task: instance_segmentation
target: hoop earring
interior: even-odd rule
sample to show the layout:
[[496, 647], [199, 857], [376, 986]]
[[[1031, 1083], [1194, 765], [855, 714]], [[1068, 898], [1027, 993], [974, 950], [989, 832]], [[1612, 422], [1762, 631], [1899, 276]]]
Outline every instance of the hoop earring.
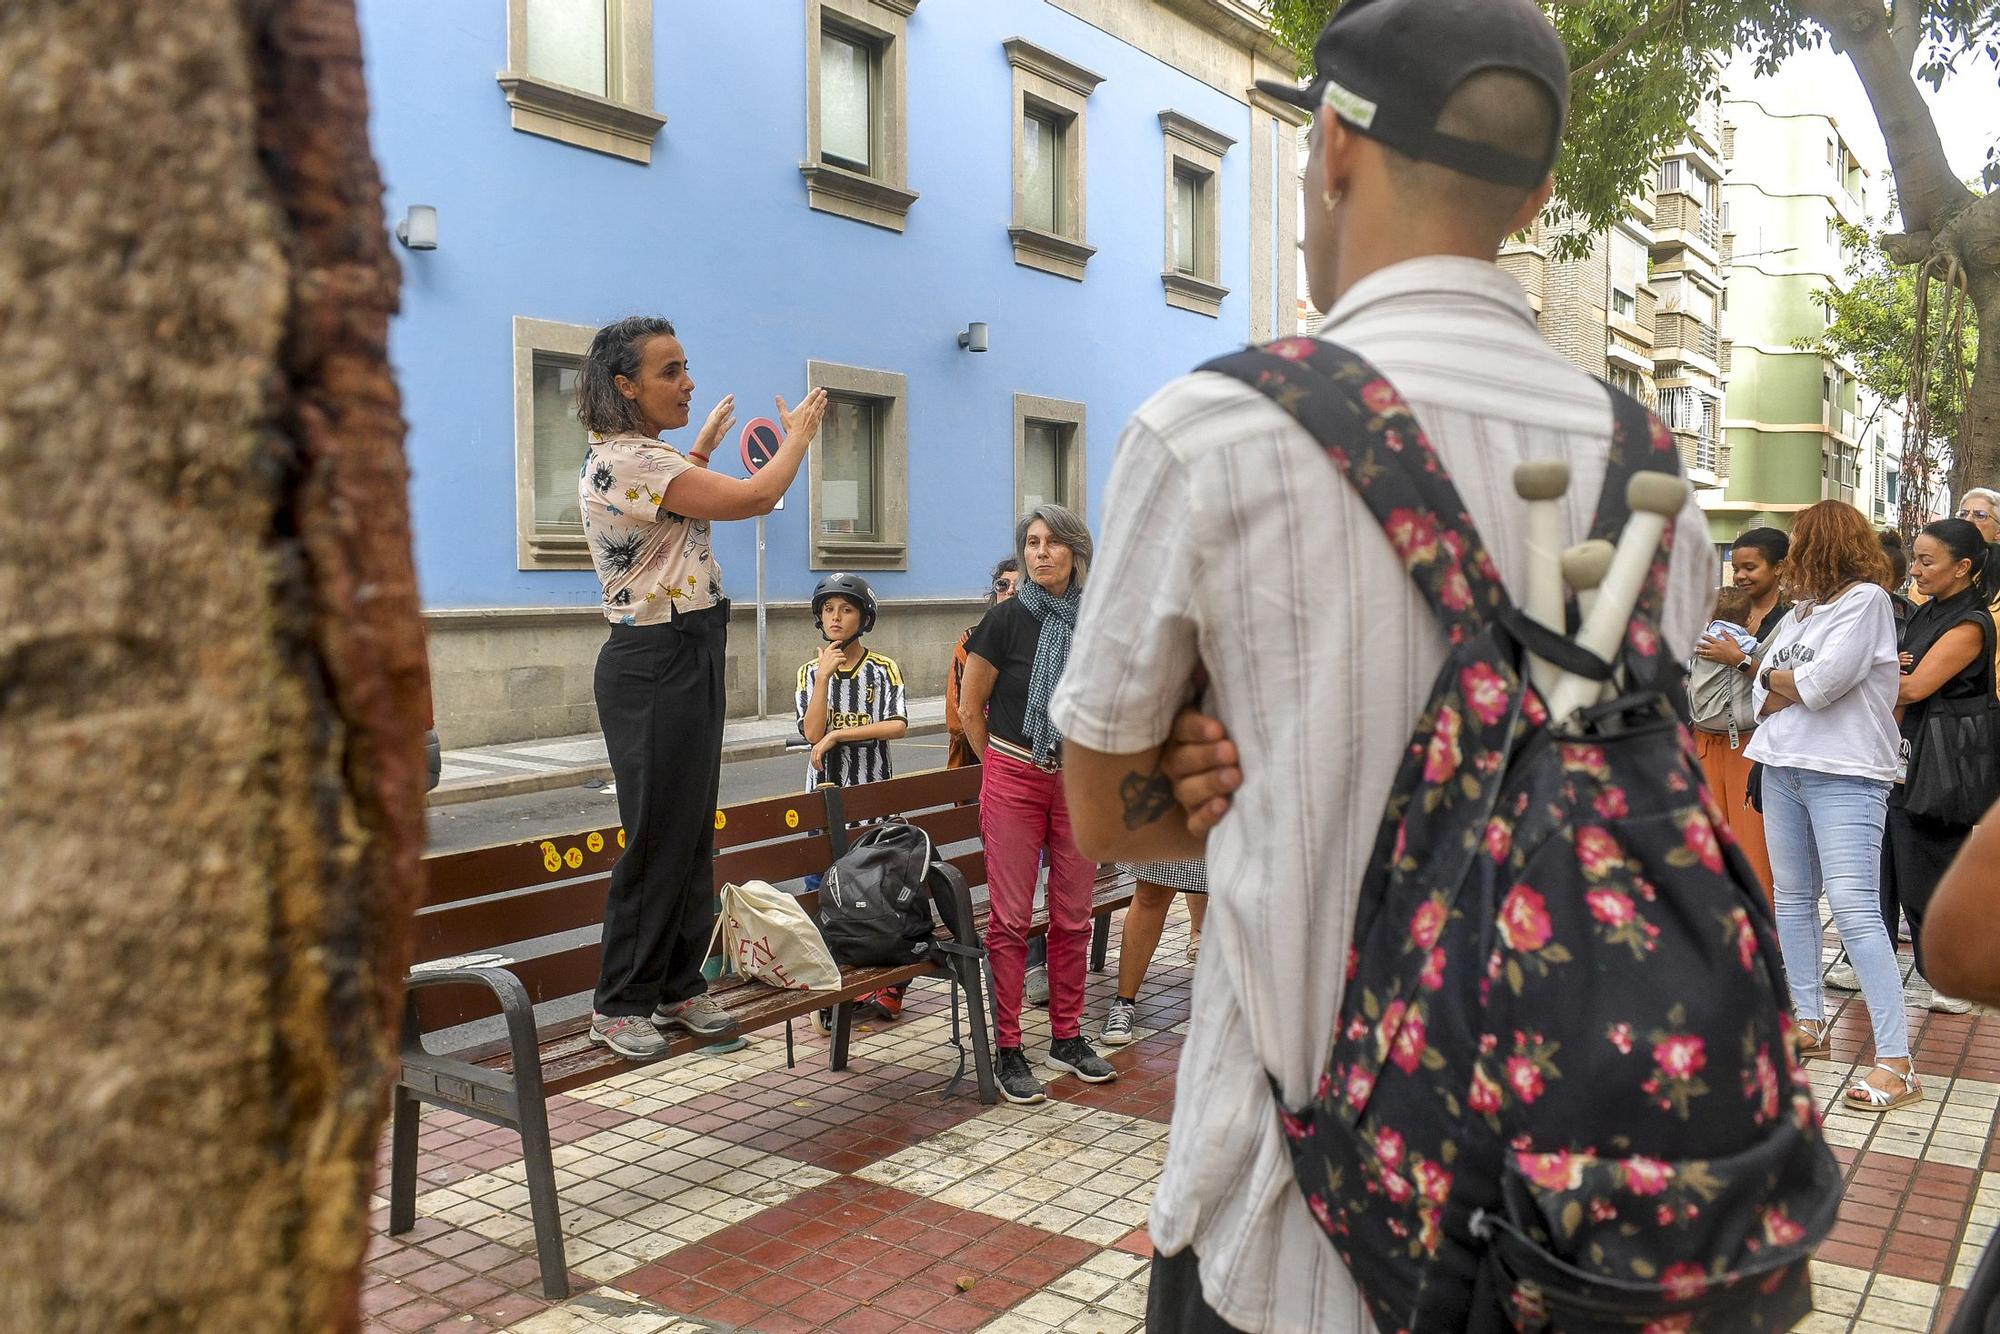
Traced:
[[1337, 208], [1343, 196], [1327, 190], [1323, 189], [1321, 193], [1321, 201], [1323, 209], [1330, 214]]

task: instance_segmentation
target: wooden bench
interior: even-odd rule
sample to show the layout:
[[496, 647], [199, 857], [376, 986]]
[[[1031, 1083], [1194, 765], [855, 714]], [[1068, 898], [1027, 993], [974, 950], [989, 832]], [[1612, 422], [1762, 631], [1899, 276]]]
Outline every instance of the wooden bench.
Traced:
[[[401, 1071], [393, 1094], [390, 1233], [414, 1227], [419, 1106], [424, 1102], [519, 1130], [545, 1294], [566, 1297], [568, 1287], [545, 1098], [640, 1066], [588, 1040], [589, 1013], [538, 1025], [534, 1005], [588, 996], [598, 981], [601, 945], [595, 941], [518, 960], [490, 957], [526, 943], [600, 925], [623, 832], [614, 827], [427, 858], [401, 1040]], [[924, 830], [966, 882], [964, 894], [936, 905], [945, 932], [974, 953], [946, 956], [941, 964], [843, 970], [838, 990], [800, 993], [727, 977], [711, 983], [710, 993], [744, 1031], [766, 1029], [831, 1008], [830, 1068], [847, 1067], [854, 999], [884, 987], [928, 975], [950, 976], [966, 993], [979, 1097], [988, 1104], [998, 1101], [992, 1070], [981, 941], [986, 921], [984, 852], [978, 847], [978, 768], [936, 771], [845, 790], [834, 788], [724, 808], [716, 813], [716, 884], [762, 879], [779, 885], [825, 869], [846, 848], [851, 827], [895, 815]], [[1130, 879], [1107, 867], [1094, 890], [1091, 967], [1104, 967], [1110, 915], [1131, 901]], [[424, 1037], [497, 1016], [505, 1020], [506, 1037], [440, 1053], [425, 1048]], [[712, 1040], [674, 1033], [661, 1060], [714, 1044]], [[1046, 912], [1037, 912], [1030, 934], [1046, 932]], [[810, 912], [815, 896], [799, 895]]]

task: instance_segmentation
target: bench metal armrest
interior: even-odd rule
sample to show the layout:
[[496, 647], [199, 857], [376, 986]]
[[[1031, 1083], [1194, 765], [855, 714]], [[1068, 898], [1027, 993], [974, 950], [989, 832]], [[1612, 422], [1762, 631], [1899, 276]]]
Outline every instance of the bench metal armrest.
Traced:
[[939, 916], [956, 943], [975, 951], [983, 949], [976, 926], [972, 896], [962, 874], [948, 863], [935, 863], [925, 881]]
[[533, 1003], [520, 979], [504, 967], [469, 967], [448, 969], [412, 970], [406, 979], [403, 1049], [407, 1052], [413, 1049], [434, 1060], [438, 1058], [423, 1050], [418, 1024], [415, 994], [419, 989], [444, 985], [483, 985], [492, 991], [499, 1002], [507, 1025], [517, 1093], [525, 1100], [542, 1101], [542, 1075]]

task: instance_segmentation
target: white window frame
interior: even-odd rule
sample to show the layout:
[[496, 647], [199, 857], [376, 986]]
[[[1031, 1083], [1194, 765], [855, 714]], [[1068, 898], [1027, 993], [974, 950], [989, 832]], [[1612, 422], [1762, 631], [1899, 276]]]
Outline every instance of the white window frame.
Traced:
[[[1104, 77], [1016, 36], [1001, 44], [1011, 69], [1012, 201], [1009, 234], [1017, 264], [1081, 282], [1088, 263], [1097, 250], [1087, 243], [1087, 101]], [[1030, 224], [1026, 214], [1025, 118], [1033, 111], [1059, 125], [1058, 194], [1060, 205], [1053, 230]]]
[[826, 533], [822, 531], [825, 443], [819, 441], [809, 454], [810, 496], [809, 504], [810, 546], [809, 569], [903, 570], [908, 569], [908, 380], [904, 374], [820, 361], [807, 362], [807, 390], [824, 388], [833, 396], [874, 400], [880, 413], [880, 434], [876, 459], [876, 533], [867, 537]]
[[1014, 481], [1013, 500], [1016, 520], [1024, 511], [1024, 490], [1027, 431], [1031, 423], [1049, 424], [1064, 428], [1062, 468], [1066, 498], [1061, 502], [1080, 515], [1086, 513], [1087, 455], [1087, 408], [1085, 403], [1016, 392], [1013, 396]]
[[[806, 151], [799, 169], [807, 188], [807, 202], [811, 209], [899, 232], [905, 229], [907, 215], [920, 195], [908, 188], [907, 23], [921, 0], [806, 0]], [[821, 78], [820, 59], [822, 36], [828, 25], [871, 46], [872, 60], [871, 168], [866, 174], [826, 160], [822, 156]]]
[[607, 95], [602, 96], [537, 77], [528, 71], [528, 0], [507, 0], [507, 67], [495, 77], [506, 96], [515, 130], [643, 164], [650, 164], [654, 142], [668, 119], [654, 109], [652, 20], [654, 0], [606, 0], [607, 44]]
[[[1223, 160], [1236, 141], [1174, 110], [1159, 112], [1164, 148], [1163, 195], [1163, 262], [1161, 278], [1166, 305], [1210, 317], [1219, 317], [1221, 305], [1230, 290], [1221, 283]], [[1200, 179], [1201, 189], [1197, 201], [1197, 258], [1199, 271], [1191, 274], [1178, 270], [1175, 246], [1177, 193], [1176, 176], [1184, 173]]]
[[534, 444], [533, 370], [536, 353], [579, 359], [586, 355], [596, 331], [592, 326], [567, 324], [516, 315], [512, 321], [517, 502], [517, 567], [522, 570], [587, 569], [594, 568], [587, 542], [582, 533], [543, 533], [537, 530], [535, 512], [536, 492]]

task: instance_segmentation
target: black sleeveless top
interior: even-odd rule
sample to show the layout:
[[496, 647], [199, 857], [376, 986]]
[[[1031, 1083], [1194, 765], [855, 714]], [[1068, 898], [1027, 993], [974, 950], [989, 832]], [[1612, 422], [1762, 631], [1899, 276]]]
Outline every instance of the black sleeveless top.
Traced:
[[1905, 738], [1915, 738], [1930, 699], [1961, 699], [1995, 695], [1995, 658], [1996, 627], [1993, 615], [1972, 587], [1953, 596], [1928, 602], [1914, 610], [1903, 630], [1899, 649], [1913, 657], [1912, 665], [1904, 674], [1914, 670], [1931, 648], [1950, 631], [1963, 624], [1972, 623], [1981, 628], [1982, 648], [1973, 660], [1940, 687], [1933, 695], [1906, 708], [1900, 730]]

